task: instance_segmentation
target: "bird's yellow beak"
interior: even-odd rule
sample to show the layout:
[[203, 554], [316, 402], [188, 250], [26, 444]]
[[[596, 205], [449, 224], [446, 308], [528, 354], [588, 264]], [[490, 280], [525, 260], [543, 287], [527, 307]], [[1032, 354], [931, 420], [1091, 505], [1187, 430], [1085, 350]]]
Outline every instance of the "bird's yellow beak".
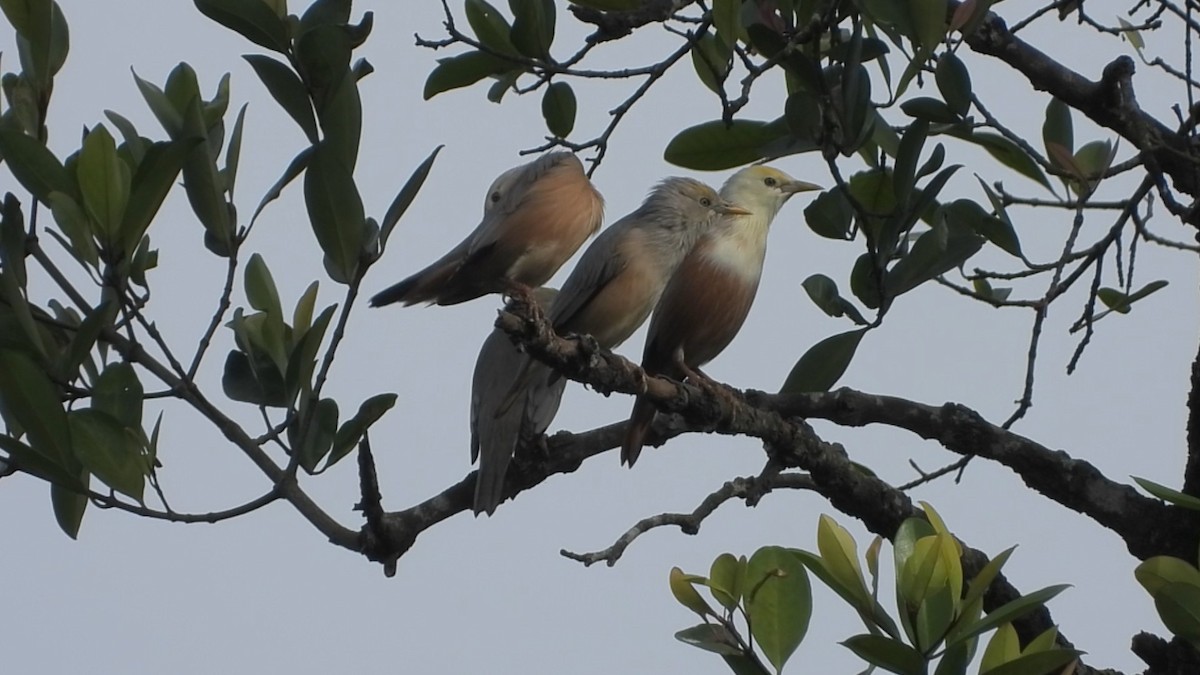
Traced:
[[796, 180], [784, 183], [781, 188], [784, 193], [791, 194], [802, 192], [824, 190], [822, 186], [812, 183]]
[[752, 212], [729, 202], [724, 202], [715, 206], [714, 210], [723, 215], [753, 215]]

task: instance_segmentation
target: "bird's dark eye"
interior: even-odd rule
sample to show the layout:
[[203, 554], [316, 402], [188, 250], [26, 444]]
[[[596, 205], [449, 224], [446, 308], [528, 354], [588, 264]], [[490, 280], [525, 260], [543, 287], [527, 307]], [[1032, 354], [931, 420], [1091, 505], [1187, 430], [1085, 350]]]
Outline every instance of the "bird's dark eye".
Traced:
[[700, 199], [700, 204], [706, 208], [712, 206], [712, 201], [709, 197], [704, 197]]
[[498, 191], [491, 193], [490, 200], [493, 204], [498, 203], [501, 199], [501, 193]]
[[763, 182], [768, 187], [774, 187], [778, 185], [778, 180], [774, 177], [766, 177]]

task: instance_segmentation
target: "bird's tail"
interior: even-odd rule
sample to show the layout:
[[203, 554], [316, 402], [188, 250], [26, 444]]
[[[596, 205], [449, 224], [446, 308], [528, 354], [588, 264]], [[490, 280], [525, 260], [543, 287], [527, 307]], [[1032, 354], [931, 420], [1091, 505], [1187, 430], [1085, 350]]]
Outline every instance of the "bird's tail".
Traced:
[[621, 463], [632, 467], [639, 456], [642, 448], [645, 443], [645, 437], [656, 415], [656, 410], [652, 402], [639, 395], [635, 400], [634, 406], [629, 420], [626, 434], [621, 451]]

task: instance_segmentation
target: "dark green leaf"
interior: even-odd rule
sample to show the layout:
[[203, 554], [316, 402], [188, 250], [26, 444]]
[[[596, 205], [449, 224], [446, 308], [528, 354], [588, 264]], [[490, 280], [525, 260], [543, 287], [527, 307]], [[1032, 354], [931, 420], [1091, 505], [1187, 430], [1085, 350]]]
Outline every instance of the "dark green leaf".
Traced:
[[567, 82], [555, 82], [547, 86], [541, 102], [542, 114], [548, 128], [554, 137], [563, 138], [569, 135], [574, 126], [577, 106], [574, 92]]
[[320, 26], [341, 26], [349, 22], [352, 0], [315, 0], [305, 11], [301, 17], [299, 33], [303, 33]]
[[244, 55], [243, 58], [250, 64], [273, 98], [288, 115], [299, 125], [311, 143], [316, 143], [318, 139], [317, 126], [309, 96], [304, 84], [291, 68], [276, 59], [263, 55]]
[[787, 125], [781, 120], [770, 122], [739, 119], [728, 126], [721, 120], [704, 123], [682, 130], [668, 144], [664, 153], [665, 160], [680, 167], [698, 170], [721, 170], [736, 167], [764, 158], [764, 147], [787, 136]]
[[365, 216], [362, 201], [350, 170], [334, 149], [323, 142], [318, 144], [309, 160], [304, 183], [305, 201], [310, 221], [319, 244], [344, 282], [348, 282], [357, 276], [360, 255], [362, 251]]
[[911, 36], [915, 42], [928, 51], [935, 49], [945, 37], [946, 31], [947, 0], [909, 0], [909, 6], [914, 32]]
[[865, 332], [865, 328], [828, 337], [812, 346], [796, 363], [787, 377], [780, 391], [781, 394], [828, 391], [845, 372]]
[[826, 238], [842, 240], [848, 239], [854, 210], [840, 189], [832, 189], [823, 192], [804, 209], [805, 220], [809, 227], [817, 234]]
[[927, 652], [939, 645], [954, 617], [954, 599], [951, 594], [950, 587], [946, 585], [927, 595], [921, 603], [916, 616], [916, 631], [918, 636], [917, 645], [923, 651]]
[[[63, 532], [73, 539], [77, 538], [83, 515], [89, 502], [87, 496], [68, 487], [52, 484], [50, 489], [52, 506], [55, 514], [56, 520]], [[86, 488], [90, 480], [90, 474], [85, 470], [81, 470], [77, 479]]]
[[840, 295], [835, 281], [824, 275], [816, 274], [807, 278], [802, 285], [812, 301], [828, 315], [835, 318], [845, 316], [858, 325], [866, 325], [867, 323], [855, 306]]
[[852, 293], [870, 309], [879, 308], [882, 301], [881, 292], [881, 281], [879, 273], [874, 257], [869, 253], [864, 253], [857, 258], [852, 270], [850, 284]]
[[9, 456], [4, 460], [19, 470], [38, 477], [48, 482], [70, 488], [81, 488], [78, 477], [68, 472], [57, 462], [52, 461], [23, 443], [9, 436], [0, 435], [0, 449], [6, 452]]
[[126, 251], [134, 250], [151, 223], [176, 180], [187, 156], [198, 143], [199, 139], [186, 139], [166, 142], [156, 142], [147, 147], [143, 158], [132, 178], [130, 193], [121, 227]]
[[722, 85], [729, 71], [729, 61], [731, 53], [717, 37], [710, 33], [705, 32], [694, 41], [691, 50], [691, 58], [694, 69], [701, 82], [711, 91], [715, 93], [721, 93]]
[[933, 675], [966, 675], [968, 667], [971, 661], [973, 655], [972, 651], [967, 644], [960, 644], [946, 649], [942, 656]]
[[465, 12], [468, 22], [480, 43], [485, 47], [495, 52], [508, 55], [515, 55], [517, 51], [510, 39], [511, 28], [508, 22], [496, 8], [484, 0], [465, 0]]
[[976, 623], [957, 635], [961, 640], [981, 634], [999, 626], [1017, 619], [1036, 608], [1041, 606], [1070, 586], [1066, 585], [1055, 585], [1038, 590], [1011, 601], [989, 613]]
[[0, 373], [4, 373], [4, 377], [0, 377], [0, 406], [6, 419], [15, 420], [25, 431], [31, 447], [48, 459], [70, 469], [73, 465], [66, 415], [57, 390], [46, 373], [25, 354], [7, 349], [0, 349]]
[[548, 58], [555, 33], [556, 12], [554, 0], [509, 0], [508, 4], [514, 15], [514, 19], [510, 35], [512, 43], [520, 53], [531, 58], [540, 59]]
[[713, 596], [725, 609], [730, 610], [736, 607], [742, 598], [743, 588], [746, 572], [746, 560], [741, 560], [729, 553], [723, 553], [716, 558], [711, 565], [708, 586]]
[[344, 457], [355, 447], [371, 425], [377, 421], [389, 410], [394, 406], [398, 396], [393, 393], [376, 395], [363, 402], [355, 415], [337, 430], [325, 468], [331, 466]]
[[439, 144], [426, 159], [419, 164], [402, 187], [389, 207], [382, 221], [380, 235], [381, 248], [385, 248], [388, 240], [395, 226], [414, 200], [424, 183], [439, 152], [444, 146]]
[[939, 57], [935, 73], [935, 80], [940, 93], [951, 111], [958, 116], [966, 115], [971, 105], [972, 88], [969, 71], [965, 65], [953, 52], [947, 51]]
[[1073, 154], [1074, 148], [1073, 126], [1070, 108], [1059, 99], [1052, 97], [1046, 107], [1045, 118], [1042, 129], [1043, 143], [1049, 155], [1051, 144], [1056, 144], [1066, 149], [1068, 154]]
[[72, 410], [68, 417], [72, 442], [77, 456], [85, 468], [110, 487], [140, 502], [142, 498], [145, 476], [140, 443], [135, 435], [128, 432], [121, 422], [105, 412], [95, 409]]
[[155, 116], [171, 138], [178, 138], [182, 132], [184, 123], [183, 116], [163, 91], [156, 85], [140, 78], [134, 71], [135, 82], [144, 99]]
[[955, 227], [937, 227], [919, 236], [909, 252], [887, 272], [887, 287], [897, 296], [957, 267], [976, 253], [983, 245], [984, 239], [973, 232]]
[[901, 139], [892, 173], [892, 181], [896, 201], [901, 204], [907, 204], [916, 177], [917, 163], [920, 158], [929, 130], [929, 122], [922, 120], [917, 120], [912, 123], [905, 132]]
[[746, 569], [746, 606], [752, 634], [768, 661], [779, 671], [798, 647], [807, 630], [812, 611], [811, 588], [803, 564], [784, 548], [770, 546], [761, 548], [750, 557]]
[[146, 149], [149, 144], [149, 140], [139, 134], [131, 121], [112, 110], [104, 110], [105, 115], [120, 132], [127, 148], [137, 164], [141, 163]]
[[960, 118], [950, 107], [938, 99], [930, 97], [918, 97], [906, 101], [900, 105], [902, 111], [912, 117], [935, 123], [941, 123], [950, 124], [958, 122]]
[[1020, 243], [1014, 228], [1007, 221], [989, 214], [979, 204], [967, 199], [959, 199], [944, 207], [946, 218], [951, 224], [972, 229], [1003, 250], [1017, 257], [1022, 255]]
[[426, 101], [438, 94], [454, 89], [469, 86], [491, 75], [498, 75], [512, 69], [513, 63], [484, 52], [474, 51], [439, 60], [439, 64], [429, 75], [424, 86], [423, 97]]
[[[301, 467], [310, 474], [314, 472], [321, 459], [328, 453], [334, 440], [337, 429], [338, 415], [338, 407], [336, 401], [326, 398], [317, 402], [315, 409], [309, 413], [311, 417], [303, 438], [292, 441]], [[300, 412], [301, 417], [306, 416], [303, 406]]]
[[1053, 191], [1045, 175], [1039, 166], [1026, 152], [1003, 136], [988, 132], [976, 132], [972, 134], [959, 136], [963, 139], [979, 145], [989, 152], [994, 158], [1010, 168], [1044, 186], [1049, 190]]
[[220, 24], [240, 34], [256, 44], [281, 53], [286, 53], [288, 48], [287, 29], [284, 20], [271, 9], [265, 2], [248, 0], [194, 0], [196, 7], [206, 16]]
[[290, 401], [284, 388], [283, 379], [270, 361], [260, 359], [258, 369], [253, 367], [248, 356], [241, 351], [231, 350], [227, 357], [222, 378], [223, 391], [230, 399], [257, 405], [276, 407], [286, 407]]
[[49, 194], [55, 190], [70, 195], [77, 194], [74, 181], [58, 159], [43, 145], [32, 137], [11, 129], [0, 129], [0, 154], [19, 183], [40, 201], [48, 203]]
[[852, 637], [841, 643], [870, 664], [893, 673], [904, 675], [922, 675], [925, 671], [925, 661], [921, 654], [911, 647], [897, 640], [879, 635], [861, 634]]
[[[129, 428], [140, 429], [141, 425], [144, 390], [132, 366], [127, 363], [118, 362], [108, 365], [98, 379], [93, 388], [93, 408], [109, 415], [122, 425]], [[103, 479], [103, 474], [93, 468], [93, 472]]]
[[738, 42], [741, 31], [741, 22], [740, 13], [742, 4], [740, 0], [713, 0], [711, 14], [712, 24], [719, 38], [728, 46], [732, 46]]
[[311, 328], [303, 333], [297, 340], [288, 358], [288, 364], [285, 381], [288, 400], [294, 399], [304, 385], [309, 384], [315, 364], [315, 358], [329, 323], [337, 306], [335, 304], [325, 308], [313, 323]]
[[131, 187], [131, 175], [128, 167], [117, 154], [114, 140], [102, 124], [91, 130], [83, 142], [76, 171], [85, 210], [107, 236], [115, 240], [120, 231]]

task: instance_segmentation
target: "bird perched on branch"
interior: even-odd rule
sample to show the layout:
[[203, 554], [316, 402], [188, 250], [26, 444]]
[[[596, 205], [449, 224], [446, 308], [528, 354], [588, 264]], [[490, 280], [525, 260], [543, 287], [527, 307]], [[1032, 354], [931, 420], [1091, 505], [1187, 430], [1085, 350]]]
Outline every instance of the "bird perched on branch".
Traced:
[[[521, 442], [535, 439], [546, 431], [557, 412], [566, 381], [560, 377], [551, 382], [551, 369], [543, 363], [532, 361], [527, 365], [525, 356], [504, 332], [497, 328], [485, 339], [478, 356], [473, 376], [470, 413], [470, 445], [472, 462], [479, 461], [473, 506], [476, 515], [482, 512], [491, 515], [502, 500], [505, 475], [514, 451]], [[515, 402], [504, 411], [498, 410], [524, 367], [530, 368], [526, 387], [522, 387]], [[537, 288], [532, 293], [533, 299], [543, 308], [550, 306], [558, 291], [550, 288]]]
[[492, 183], [485, 201], [482, 221], [470, 235], [447, 254], [419, 272], [380, 292], [371, 298], [370, 304], [375, 307], [400, 302], [407, 306], [423, 302], [440, 305], [454, 305], [496, 292], [525, 294], [549, 280], [589, 237], [597, 232], [603, 220], [603, 199], [587, 177], [579, 159], [569, 152], [554, 152], [504, 172]]
[[[756, 294], [764, 263], [769, 226], [786, 201], [795, 193], [821, 189], [817, 185], [793, 179], [784, 172], [765, 166], [752, 166], [734, 173], [722, 187], [720, 195], [749, 211], [720, 218], [698, 241], [670, 279], [654, 311], [643, 353], [642, 366], [647, 375], [661, 375], [682, 381], [686, 377], [703, 383], [710, 381], [699, 369], [722, 352], [742, 327]], [[639, 395], [635, 400], [621, 454], [621, 462], [632, 466], [636, 461], [656, 412], [654, 404]]]
[[[672, 273], [700, 236], [720, 217], [750, 213], [721, 197], [712, 187], [691, 178], [670, 177], [655, 186], [639, 208], [607, 228], [586, 250], [549, 309], [547, 317], [559, 334], [590, 334], [602, 348], [611, 349], [621, 344], [644, 322], [657, 302]], [[523, 368], [498, 409], [498, 415], [506, 415], [531, 388], [543, 388], [562, 381], [561, 376], [527, 356]]]

